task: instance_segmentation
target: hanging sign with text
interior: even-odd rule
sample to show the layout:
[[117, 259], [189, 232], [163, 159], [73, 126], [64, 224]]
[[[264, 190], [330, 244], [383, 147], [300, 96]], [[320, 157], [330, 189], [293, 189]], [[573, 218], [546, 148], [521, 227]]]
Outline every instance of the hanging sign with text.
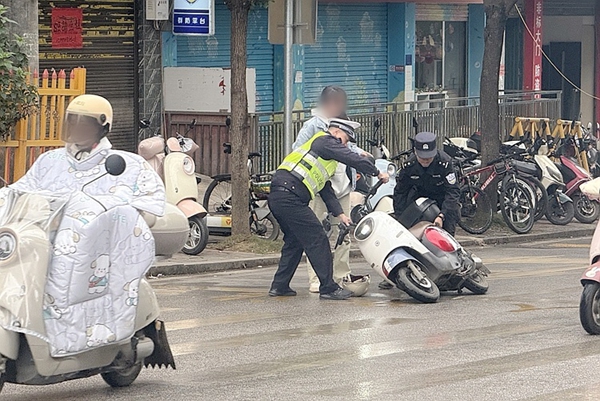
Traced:
[[75, 49], [83, 47], [83, 13], [81, 8], [53, 8], [51, 14], [51, 34], [52, 48], [57, 49]]
[[542, 29], [543, 7], [543, 0], [527, 0], [525, 9], [527, 25], [533, 35], [533, 39], [526, 28], [524, 34], [524, 89], [538, 91], [542, 90]]
[[173, 17], [173, 33], [177, 35], [214, 35], [214, 0], [174, 0]]

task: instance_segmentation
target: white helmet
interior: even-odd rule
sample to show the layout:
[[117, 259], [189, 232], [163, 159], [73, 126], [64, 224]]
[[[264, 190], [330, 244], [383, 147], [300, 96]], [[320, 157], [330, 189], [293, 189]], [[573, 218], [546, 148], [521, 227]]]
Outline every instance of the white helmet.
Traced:
[[342, 279], [341, 287], [352, 292], [353, 292], [353, 296], [358, 297], [362, 296], [367, 293], [370, 283], [370, 275], [355, 275], [349, 274]]
[[76, 97], [69, 104], [66, 111], [63, 133], [63, 138], [66, 143], [73, 143], [85, 147], [91, 146], [98, 142], [109, 133], [112, 127], [113, 119], [113, 111], [110, 102], [106, 99], [97, 95], [84, 94]]

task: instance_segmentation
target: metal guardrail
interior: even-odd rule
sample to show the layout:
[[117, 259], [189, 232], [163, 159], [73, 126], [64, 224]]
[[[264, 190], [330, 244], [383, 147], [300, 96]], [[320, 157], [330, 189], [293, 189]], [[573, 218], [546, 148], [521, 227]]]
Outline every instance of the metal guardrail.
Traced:
[[[480, 110], [478, 97], [465, 98], [441, 99], [402, 103], [389, 103], [356, 105], [348, 108], [348, 116], [362, 124], [358, 136], [358, 143], [364, 150], [370, 151], [365, 141], [374, 135], [374, 121], [379, 120], [381, 124], [378, 135], [385, 137], [385, 143], [393, 155], [409, 147], [409, 137], [414, 135], [413, 118], [417, 119], [420, 131], [430, 131], [438, 133], [440, 137], [467, 137], [480, 128]], [[519, 116], [544, 117], [556, 120], [561, 116], [561, 91], [543, 91], [541, 92], [519, 92], [502, 94], [499, 98], [500, 116], [500, 130], [497, 134], [503, 139], [508, 135], [514, 123], [514, 118]], [[263, 156], [258, 167], [262, 172], [274, 170], [284, 157], [283, 150], [283, 112], [259, 113], [252, 116], [253, 135]], [[305, 121], [311, 118], [311, 110], [294, 110], [293, 115], [293, 128], [295, 137]]]

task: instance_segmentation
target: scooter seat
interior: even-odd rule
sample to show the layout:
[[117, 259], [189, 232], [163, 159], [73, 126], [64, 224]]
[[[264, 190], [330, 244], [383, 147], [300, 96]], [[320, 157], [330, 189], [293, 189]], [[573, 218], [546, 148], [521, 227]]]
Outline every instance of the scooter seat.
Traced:
[[419, 240], [421, 240], [427, 227], [431, 226], [432, 224], [433, 223], [427, 221], [423, 221], [418, 223], [409, 229], [409, 232]]

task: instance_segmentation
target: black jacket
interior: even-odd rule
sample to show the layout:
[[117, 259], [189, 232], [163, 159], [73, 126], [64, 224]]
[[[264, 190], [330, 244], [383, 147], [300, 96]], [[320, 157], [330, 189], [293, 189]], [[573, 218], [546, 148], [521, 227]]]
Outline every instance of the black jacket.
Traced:
[[[377, 176], [380, 172], [369, 159], [358, 154], [352, 151], [338, 139], [330, 135], [325, 135], [313, 140], [311, 147], [311, 151], [315, 153], [324, 160], [335, 160], [353, 168], [366, 174]], [[277, 170], [271, 182], [271, 186], [277, 186], [286, 188], [307, 202], [310, 202], [310, 193], [303, 183], [296, 178], [288, 170]], [[328, 181], [325, 186], [319, 193], [326, 205], [328, 210], [335, 216], [342, 214], [343, 210], [334, 192], [330, 182]]]
[[459, 208], [460, 189], [457, 182], [455, 172], [452, 165], [452, 158], [442, 151], [438, 151], [438, 155], [434, 159], [429, 167], [425, 168], [420, 165], [414, 155], [407, 161], [402, 166], [396, 177], [396, 184], [394, 192], [394, 211], [397, 216], [401, 215], [408, 205], [416, 199], [420, 197], [425, 197], [430, 198], [436, 201], [440, 207], [443, 214], [447, 215], [449, 210], [455, 211]]

